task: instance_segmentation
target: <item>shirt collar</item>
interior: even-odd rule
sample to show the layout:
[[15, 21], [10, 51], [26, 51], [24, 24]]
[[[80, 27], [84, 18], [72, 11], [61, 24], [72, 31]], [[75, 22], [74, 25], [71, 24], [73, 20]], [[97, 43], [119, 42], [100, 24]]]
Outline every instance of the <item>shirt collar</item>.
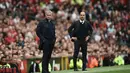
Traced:
[[80, 22], [81, 23], [83, 24], [84, 23], [84, 19], [83, 22], [81, 19]]

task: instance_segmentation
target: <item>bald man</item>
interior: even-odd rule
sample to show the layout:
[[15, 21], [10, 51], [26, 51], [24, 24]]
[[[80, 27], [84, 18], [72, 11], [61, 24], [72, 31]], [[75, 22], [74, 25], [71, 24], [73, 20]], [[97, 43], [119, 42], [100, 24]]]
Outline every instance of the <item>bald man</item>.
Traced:
[[42, 50], [43, 50], [42, 65], [42, 73], [50, 73], [48, 69], [48, 66], [51, 56], [54, 46], [56, 38], [55, 35], [55, 24], [53, 20], [52, 21], [53, 16], [51, 11], [46, 11], [45, 14], [45, 19], [39, 22], [39, 23], [36, 29], [36, 33], [39, 38], [40, 38], [40, 42], [39, 49]]
[[73, 57], [74, 71], [78, 71], [78, 69], [76, 63], [76, 61], [81, 47], [82, 56], [83, 66], [82, 67], [82, 71], [86, 71], [86, 66], [87, 58], [86, 60], [87, 50], [87, 44], [88, 40], [92, 33], [92, 28], [90, 23], [86, 20], [85, 19], [85, 12], [80, 12], [80, 19], [79, 20], [72, 23], [72, 24], [68, 29], [68, 31], [70, 35], [71, 39], [74, 43], [74, 53]]

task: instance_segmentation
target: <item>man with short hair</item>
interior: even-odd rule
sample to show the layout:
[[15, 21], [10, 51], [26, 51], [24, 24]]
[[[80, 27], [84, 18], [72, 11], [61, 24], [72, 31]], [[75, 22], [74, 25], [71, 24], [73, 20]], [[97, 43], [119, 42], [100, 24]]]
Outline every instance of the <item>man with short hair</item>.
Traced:
[[42, 65], [42, 73], [50, 73], [48, 69], [48, 66], [51, 56], [54, 46], [56, 38], [55, 35], [55, 24], [53, 20], [52, 21], [53, 17], [52, 12], [48, 10], [45, 12], [45, 19], [39, 22], [38, 26], [37, 27], [36, 32], [38, 36], [40, 39], [40, 45], [39, 46], [41, 47], [38, 47], [42, 50], [43, 50]]
[[86, 60], [87, 50], [87, 44], [88, 40], [90, 37], [92, 33], [92, 28], [90, 24], [86, 19], [85, 21], [85, 12], [80, 12], [80, 19], [77, 21], [73, 22], [71, 26], [69, 27], [68, 31], [70, 35], [71, 39], [74, 43], [74, 53], [73, 58], [74, 62], [73, 60], [74, 66], [74, 71], [78, 71], [77, 67], [76, 62], [78, 56], [79, 50], [80, 52], [80, 48], [81, 46], [82, 56], [83, 66], [82, 67], [82, 71], [86, 71], [86, 66], [87, 58]]

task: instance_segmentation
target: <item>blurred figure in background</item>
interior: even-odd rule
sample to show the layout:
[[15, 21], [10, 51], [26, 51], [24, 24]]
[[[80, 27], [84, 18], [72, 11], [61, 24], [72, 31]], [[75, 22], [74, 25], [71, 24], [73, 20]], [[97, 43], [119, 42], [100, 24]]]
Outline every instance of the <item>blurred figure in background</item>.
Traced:
[[39, 65], [40, 61], [40, 60], [36, 59], [31, 65], [29, 69], [29, 73], [41, 72], [40, 71]]

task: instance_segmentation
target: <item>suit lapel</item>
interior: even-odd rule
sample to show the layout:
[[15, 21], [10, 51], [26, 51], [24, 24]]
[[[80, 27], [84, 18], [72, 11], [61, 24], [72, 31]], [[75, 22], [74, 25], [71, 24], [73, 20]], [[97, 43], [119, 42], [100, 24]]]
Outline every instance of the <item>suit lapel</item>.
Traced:
[[44, 27], [46, 28], [50, 27], [48, 25], [48, 22], [46, 18], [45, 21]]
[[84, 24], [87, 29], [88, 24], [87, 20], [86, 22], [85, 20]]
[[80, 25], [81, 24], [80, 21], [80, 19], [77, 24], [78, 29]]
[[76, 24], [75, 28], [75, 32], [77, 32], [79, 29], [80, 25], [80, 21], [78, 21], [80, 20], [76, 21], [75, 26]]

